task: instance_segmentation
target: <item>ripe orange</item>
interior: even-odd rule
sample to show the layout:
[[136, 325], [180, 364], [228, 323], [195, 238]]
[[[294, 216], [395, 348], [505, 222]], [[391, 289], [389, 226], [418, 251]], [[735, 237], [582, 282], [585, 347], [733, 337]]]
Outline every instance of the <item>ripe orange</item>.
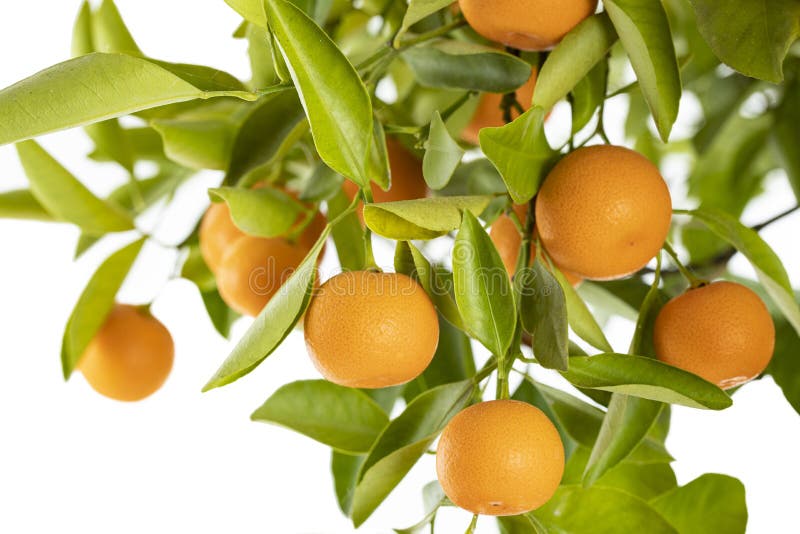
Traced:
[[211, 271], [216, 272], [224, 255], [225, 250], [237, 240], [246, 235], [233, 223], [228, 205], [224, 202], [211, 203], [201, 222], [199, 233], [199, 246], [202, 257]]
[[104, 396], [121, 401], [137, 401], [149, 396], [162, 386], [171, 370], [174, 356], [174, 345], [169, 331], [156, 319], [146, 311], [130, 305], [116, 304], [97, 333], [87, 347], [79, 362], [78, 367], [92, 388]]
[[[389, 191], [384, 191], [374, 183], [370, 183], [373, 199], [375, 203], [417, 199], [426, 197], [428, 190], [424, 180], [421, 161], [398, 141], [393, 138], [387, 138], [386, 141], [388, 158], [391, 176], [391, 185]], [[344, 183], [344, 189], [349, 199], [353, 199], [359, 190], [358, 185], [347, 179]], [[358, 212], [363, 221], [361, 206]]]
[[[493, 93], [484, 93], [481, 97], [476, 111], [467, 127], [462, 133], [462, 138], [466, 141], [475, 145], [479, 145], [479, 133], [482, 128], [503, 126], [505, 122], [501, 108], [503, 94]], [[535, 86], [537, 78], [537, 71], [535, 67], [528, 81], [515, 91], [517, 100], [524, 110], [528, 110], [531, 106]], [[512, 119], [520, 115], [512, 108]]]
[[305, 340], [312, 362], [327, 380], [347, 387], [380, 388], [406, 383], [420, 375], [431, 362], [438, 344], [439, 330], [436, 310], [422, 287], [412, 279], [402, 274], [359, 271], [342, 273], [325, 282], [316, 293], [306, 313], [304, 325]]
[[445, 428], [438, 443], [436, 465], [438, 478], [445, 493], [454, 504], [473, 513], [498, 516], [516, 515], [534, 510], [547, 502], [559, 486], [565, 468], [565, 455], [562, 441], [554, 425], [541, 410], [529, 404], [513, 400], [496, 400], [473, 405], [456, 415]]
[[541, 242], [556, 264], [584, 278], [602, 280], [621, 278], [640, 270], [662, 247], [668, 233], [671, 220], [671, 199], [669, 191], [658, 169], [645, 156], [624, 147], [602, 145], [581, 148], [564, 157], [549, 174], [539, 192], [536, 203], [536, 223]]
[[550, 49], [560, 42], [563, 37], [583, 20], [595, 13], [598, 0], [459, 0], [459, 5], [464, 16], [471, 27], [485, 38], [522, 50], [540, 51]]
[[282, 238], [260, 238], [246, 235], [232, 244], [225, 254], [216, 274], [217, 286], [221, 297], [233, 310], [245, 315], [256, 317], [301, 263], [309, 250]]
[[775, 343], [775, 327], [767, 308], [757, 294], [741, 284], [723, 281], [692, 289], [668, 302], [659, 313], [654, 326], [654, 344], [658, 359], [696, 374], [724, 388], [730, 388], [746, 382], [758, 376], [768, 365], [772, 357]]
[[[506, 269], [512, 276], [516, 271], [517, 263], [522, 242], [522, 238], [516, 226], [509, 216], [504, 214], [497, 219], [492, 225], [490, 229], [490, 237], [498, 251]], [[583, 280], [580, 276], [559, 267], [559, 269], [572, 286], [578, 286]], [[523, 205], [515, 205], [513, 208], [521, 222], [525, 221], [527, 211], [527, 207]], [[536, 247], [532, 247], [531, 254], [531, 262], [535, 258], [537, 251]]]

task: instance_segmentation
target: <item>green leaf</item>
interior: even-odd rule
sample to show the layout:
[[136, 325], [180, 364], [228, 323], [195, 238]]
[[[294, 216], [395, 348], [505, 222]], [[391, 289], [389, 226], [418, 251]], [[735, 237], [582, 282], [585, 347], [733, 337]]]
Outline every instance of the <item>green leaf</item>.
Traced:
[[349, 517], [352, 507], [352, 502], [357, 480], [358, 472], [366, 457], [365, 455], [355, 456], [332, 451], [331, 468], [334, 481], [334, 487], [338, 503], [342, 512]]
[[273, 237], [285, 235], [297, 221], [303, 208], [288, 194], [278, 189], [269, 187], [254, 189], [249, 189], [226, 187], [221, 187], [209, 190], [209, 195], [214, 199], [218, 199], [226, 202], [230, 210], [232, 220], [237, 227], [247, 234], [262, 237]]
[[28, 190], [13, 190], [0, 193], [0, 218], [37, 220], [50, 222], [55, 220], [53, 216], [47, 212], [32, 193]]
[[271, 86], [280, 82], [277, 75], [275, 67], [273, 63], [273, 52], [271, 44], [271, 38], [267, 30], [254, 24], [246, 24], [245, 34], [248, 44], [248, 54], [252, 75], [251, 85], [257, 89], [261, 89]]
[[548, 56], [539, 74], [533, 99], [533, 106], [548, 110], [575, 88], [578, 84], [605, 56], [617, 40], [617, 35], [606, 12], [587, 18], [570, 31]]
[[52, 214], [55, 218], [75, 224], [87, 233], [100, 234], [130, 230], [134, 228], [133, 222], [130, 216], [117, 207], [101, 200], [94, 195], [40, 146], [34, 141], [25, 141], [16, 145], [20, 160], [30, 183], [31, 192], [47, 211]]
[[512, 92], [526, 83], [531, 76], [531, 66], [522, 59], [497, 49], [469, 42], [446, 39], [440, 39], [423, 46], [414, 46], [404, 51], [402, 55], [414, 73], [418, 82], [424, 86], [445, 89], [460, 89], [498, 93]]
[[427, 240], [439, 237], [459, 228], [462, 220], [462, 211], [467, 211], [475, 215], [480, 214], [493, 198], [489, 196], [456, 196], [452, 197], [438, 197], [412, 200], [369, 204], [364, 207], [364, 218], [367, 225], [373, 232], [390, 239], [399, 240]]
[[668, 20], [662, 4], [660, 0], [606, 0], [604, 6], [630, 59], [643, 93], [655, 120], [657, 128], [663, 141], [667, 142], [673, 125], [677, 117], [681, 93], [680, 74]]
[[606, 98], [606, 93], [607, 75], [608, 67], [606, 63], [600, 62], [576, 85], [572, 91], [572, 134], [574, 135], [580, 131], [587, 125], [594, 115], [596, 111]]
[[538, 362], [545, 368], [563, 370], [568, 369], [568, 325], [566, 301], [563, 291], [557, 281], [537, 258], [530, 268], [519, 271], [514, 278], [515, 285], [518, 289], [520, 314], [523, 328], [532, 336], [532, 348]]
[[575, 386], [616, 392], [657, 401], [683, 405], [691, 407], [719, 410], [729, 407], [732, 403], [731, 398], [717, 386], [695, 375], [653, 359], [639, 356], [608, 353], [590, 357], [574, 357], [570, 359], [570, 370], [561, 374]]
[[537, 193], [544, 178], [547, 167], [556, 154], [549, 145], [544, 131], [545, 109], [540, 107], [533, 107], [507, 125], [495, 128], [482, 128], [479, 134], [481, 148], [488, 158], [497, 169], [502, 177], [514, 202], [518, 204], [525, 204]]
[[718, 474], [705, 474], [686, 485], [675, 489], [651, 501], [651, 506], [673, 525], [680, 534], [703, 534], [710, 532], [721, 534], [745, 534], [748, 516], [745, 498], [745, 487], [740, 481], [732, 477]]
[[462, 319], [452, 295], [434, 269], [421, 252], [411, 242], [402, 241], [397, 244], [395, 256], [395, 271], [407, 275], [419, 281], [437, 308], [440, 314], [449, 322], [461, 330], [465, 329]]
[[316, 275], [317, 259], [330, 232], [330, 227], [326, 227], [315, 245], [295, 271], [282, 287], [269, 301], [228, 357], [202, 390], [205, 391], [226, 385], [251, 372], [279, 346], [302, 316], [309, 303]]
[[595, 487], [587, 489], [576, 486], [561, 486], [547, 504], [531, 513], [546, 525], [555, 527], [563, 532], [602, 534], [616, 534], [622, 532], [646, 532], [650, 534], [679, 534], [670, 524], [644, 500], [617, 489]]
[[267, 19], [262, 0], [225, 0], [225, 2], [242, 16], [245, 20], [265, 29], [267, 28]]
[[397, 534], [415, 534], [420, 532], [428, 525], [432, 523], [440, 507], [445, 505], [448, 501], [441, 486], [438, 481], [434, 481], [427, 484], [423, 487], [423, 501], [425, 513], [424, 517], [413, 526], [403, 529], [394, 529]]
[[194, 283], [202, 293], [216, 289], [216, 281], [214, 275], [209, 269], [202, 256], [199, 245], [195, 244], [188, 247], [188, 250], [180, 272], [181, 277]]
[[[157, 132], [149, 127], [136, 127], [132, 128], [123, 128], [122, 132], [126, 139], [124, 143], [130, 146], [135, 160], [150, 160], [154, 161], [161, 160], [165, 157], [161, 138]], [[113, 157], [102, 148], [98, 146], [87, 156], [93, 160], [102, 162], [109, 161], [115, 161]]]
[[473, 336], [495, 355], [501, 358], [505, 356], [513, 339], [517, 320], [515, 303], [510, 280], [497, 250], [486, 232], [475, 217], [465, 210], [461, 227], [456, 237], [453, 252], [453, 272], [456, 303], [466, 326]]
[[124, 23], [116, 6], [112, 0], [104, 0], [93, 15], [92, 36], [95, 52], [118, 52], [141, 57], [141, 51]]
[[201, 297], [209, 317], [214, 327], [221, 336], [228, 339], [233, 323], [241, 316], [233, 310], [224, 302], [216, 289], [209, 290], [201, 292]]
[[341, 386], [322, 380], [307, 380], [287, 384], [278, 389], [267, 401], [252, 414], [251, 420], [277, 424], [296, 431], [342, 452], [354, 454], [367, 453], [379, 434], [388, 423], [388, 417], [378, 405], [364, 393], [358, 390]]
[[608, 352], [613, 351], [601, 328], [583, 300], [571, 284], [557, 268], [553, 268], [551, 271], [561, 287], [565, 296], [568, 321], [570, 326], [579, 337], [596, 348]]
[[425, 392], [409, 403], [404, 412], [391, 422], [385, 429], [372, 448], [361, 468], [353, 500], [351, 515], [354, 524], [357, 528], [369, 517], [432, 444], [437, 436], [452, 417], [467, 405], [475, 387], [470, 379], [460, 382], [444, 385]]
[[[351, 212], [338, 222], [332, 229], [332, 234], [342, 270], [353, 271], [364, 269], [366, 261], [366, 247], [364, 231], [360, 220], [356, 212]], [[349, 206], [350, 201], [340, 187], [339, 191], [333, 198], [328, 201], [328, 218], [333, 220], [340, 216]]]
[[91, 340], [104, 323], [107, 316], [114, 306], [116, 295], [145, 242], [142, 238], [122, 248], [110, 256], [95, 272], [80, 296], [67, 322], [62, 342], [61, 356], [63, 372], [65, 379], [69, 378]]
[[728, 242], [748, 259], [753, 266], [761, 284], [787, 319], [792, 325], [796, 332], [800, 333], [800, 307], [797, 302], [788, 276], [778, 256], [763, 239], [759, 236], [757, 232], [745, 226], [733, 217], [720, 210], [709, 208], [689, 211], [677, 209], [675, 213], [689, 215], [701, 221], [714, 233]]
[[800, 152], [796, 148], [800, 143], [800, 131], [797, 127], [800, 122], [800, 76], [785, 87], [784, 99], [777, 111], [773, 134], [780, 161], [787, 174], [796, 198], [800, 204]]
[[401, 42], [401, 38], [407, 33], [410, 28], [420, 21], [452, 4], [452, 0], [410, 0], [400, 28], [397, 32], [394, 39], [393, 45], [396, 49]]
[[283, 0], [264, 0], [271, 29], [275, 36], [299, 94], [310, 123], [312, 135], [320, 157], [330, 167], [338, 172], [355, 180], [362, 186], [367, 185], [367, 161], [372, 139], [372, 107], [369, 95], [356, 70], [320, 27], [298, 8]]
[[450, 135], [440, 114], [436, 111], [430, 125], [430, 133], [426, 145], [426, 150], [423, 160], [423, 175], [428, 186], [432, 189], [437, 191], [446, 187], [461, 161], [464, 151]]
[[72, 127], [81, 126], [155, 107], [197, 99], [231, 96], [253, 101], [255, 97], [229, 75], [212, 69], [183, 65], [176, 65], [120, 54], [92, 53], [57, 64], [0, 91], [0, 116], [4, 117], [3, 128], [0, 132], [0, 145], [23, 140]]
[[84, 126], [84, 130], [94, 143], [97, 150], [103, 153], [119, 164], [130, 173], [133, 173], [134, 157], [133, 148], [130, 143], [130, 140], [120, 125], [118, 119], [112, 119]]
[[731, 67], [748, 76], [778, 83], [783, 80], [783, 62], [791, 45], [800, 35], [800, 5], [792, 0], [766, 0], [736, 4], [719, 0], [691, 0], [697, 16], [697, 22], [700, 32], [718, 58]]
[[85, 0], [82, 4], [75, 22], [73, 28], [71, 47], [71, 53], [73, 57], [91, 53], [95, 51], [92, 35], [92, 15], [91, 6], [87, 0]]
[[249, 113], [241, 124], [234, 140], [228, 169], [224, 182], [227, 186], [236, 184], [249, 175], [269, 166], [283, 156], [286, 152], [307, 130], [304, 111], [296, 92], [289, 90], [261, 97], [252, 107]]
[[767, 371], [782, 390], [787, 400], [800, 415], [800, 359], [798, 355], [800, 351], [800, 337], [790, 324], [781, 318], [777, 318], [775, 322], [776, 330], [774, 354]]

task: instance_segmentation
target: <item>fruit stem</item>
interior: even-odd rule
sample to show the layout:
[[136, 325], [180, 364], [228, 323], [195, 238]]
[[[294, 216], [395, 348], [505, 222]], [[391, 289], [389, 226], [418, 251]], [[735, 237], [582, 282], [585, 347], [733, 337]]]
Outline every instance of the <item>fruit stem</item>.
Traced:
[[695, 275], [686, 267], [683, 264], [680, 260], [676, 252], [670, 244], [665, 241], [662, 249], [669, 255], [681, 273], [687, 280], [690, 284], [691, 288], [696, 288], [708, 284], [708, 281], [700, 278]]
[[[380, 267], [378, 266], [374, 257], [372, 242], [372, 233], [369, 227], [365, 223], [364, 228], [365, 262], [365, 270], [376, 271], [381, 271]], [[368, 184], [367, 186], [362, 188], [361, 192], [363, 196], [365, 206], [373, 202], [372, 190]]]
[[465, 534], [473, 534], [475, 531], [477, 524], [478, 518], [478, 514], [474, 514], [471, 521], [469, 526], [466, 531]]

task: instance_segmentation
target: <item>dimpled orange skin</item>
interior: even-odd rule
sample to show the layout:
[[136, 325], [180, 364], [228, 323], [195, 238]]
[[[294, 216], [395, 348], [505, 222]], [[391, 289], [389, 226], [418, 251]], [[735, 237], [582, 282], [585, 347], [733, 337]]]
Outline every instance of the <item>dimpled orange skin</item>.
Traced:
[[217, 285], [220, 295], [227, 305], [239, 313], [256, 317], [301, 263], [307, 253], [306, 249], [290, 243], [282, 238], [273, 238], [267, 239], [250, 236], [246, 236], [236, 241], [227, 251], [216, 274]]
[[142, 400], [158, 390], [166, 380], [172, 368], [174, 356], [174, 344], [169, 331], [156, 319], [147, 313], [133, 306], [116, 304], [106, 319], [101, 328], [88, 345], [78, 364], [78, 368], [95, 391], [112, 399], [129, 402]]
[[[479, 133], [482, 128], [504, 126], [505, 122], [501, 105], [503, 95], [496, 93], [484, 93], [481, 97], [477, 108], [469, 124], [462, 133], [462, 139], [472, 144], [479, 145]], [[533, 68], [531, 78], [522, 86], [516, 90], [516, 99], [526, 112], [531, 106], [535, 86], [537, 78], [537, 69]], [[520, 115], [512, 108], [512, 119]]]
[[438, 344], [439, 328], [436, 310], [425, 292], [417, 282], [402, 274], [357, 271], [339, 274], [326, 282], [318, 289], [305, 315], [304, 331], [307, 348], [314, 365], [327, 380], [342, 386], [364, 388], [380, 388], [407, 383], [421, 374], [431, 362]]
[[690, 290], [668, 302], [659, 313], [654, 326], [654, 341], [657, 358], [664, 362], [696, 374], [725, 389], [740, 385], [756, 377], [763, 372], [772, 358], [775, 342], [775, 327], [768, 310], [758, 295], [748, 288], [740, 284], [722, 281]]
[[224, 202], [212, 203], [203, 217], [199, 231], [199, 245], [202, 257], [209, 268], [213, 273], [217, 271], [227, 248], [240, 238], [246, 235], [233, 223], [228, 205]]
[[624, 147], [600, 145], [577, 149], [562, 159], [548, 175], [538, 194], [536, 204], [536, 225], [542, 243], [556, 264], [586, 279], [607, 280], [625, 277], [644, 267], [661, 249], [669, 231], [672, 212], [670, 193], [658, 169], [645, 156]]
[[483, 37], [518, 49], [534, 51], [548, 50], [560, 42], [566, 34], [586, 18], [594, 14], [597, 6], [597, 0], [459, 0], [460, 8], [470, 26]]
[[436, 457], [437, 476], [446, 495], [456, 505], [475, 514], [502, 516], [518, 515], [539, 508], [550, 499], [558, 487], [564, 472], [565, 456], [563, 445], [556, 428], [542, 411], [529, 404], [513, 400], [496, 400], [476, 404], [460, 412], [448, 423], [439, 440]]
[[[521, 245], [522, 239], [516, 226], [509, 216], [504, 214], [499, 217], [492, 225], [490, 229], [490, 237], [496, 248], [507, 271], [511, 274], [515, 273]], [[574, 287], [578, 286], [583, 280], [580, 276], [560, 268], [559, 269], [570, 284]], [[513, 209], [522, 222], [525, 220], [527, 210], [525, 206], [521, 205], [515, 205]], [[535, 256], [537, 251], [535, 247], [531, 249], [531, 261]]]

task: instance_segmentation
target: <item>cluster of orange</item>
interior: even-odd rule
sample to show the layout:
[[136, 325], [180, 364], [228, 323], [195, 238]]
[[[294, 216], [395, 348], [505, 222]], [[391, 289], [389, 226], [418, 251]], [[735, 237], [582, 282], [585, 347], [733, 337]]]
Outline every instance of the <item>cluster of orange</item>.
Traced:
[[[577, 149], [562, 159], [547, 176], [535, 202], [535, 236], [554, 265], [575, 285], [584, 279], [609, 280], [630, 275], [645, 266], [663, 247], [671, 222], [671, 197], [659, 170], [642, 155], [619, 146], [594, 146]], [[439, 331], [436, 309], [422, 287], [405, 275], [365, 271], [338, 274], [318, 288], [304, 318], [304, 336], [312, 361], [326, 380], [349, 387], [380, 388], [407, 383], [421, 374], [432, 360], [438, 343]], [[528, 404], [510, 400], [481, 402], [457, 414], [446, 426], [437, 448], [437, 474], [446, 495], [457, 505], [476, 514], [513, 515], [528, 512], [544, 504], [555, 493], [564, 472], [564, 449], [556, 428], [543, 412]], [[759, 296], [739, 284], [718, 282], [691, 289], [665, 305], [656, 320], [654, 340], [658, 358], [699, 375], [727, 389], [761, 374], [772, 356], [775, 332], [771, 317]], [[84, 355], [79, 368], [97, 391], [120, 400], [138, 400], [157, 390], [169, 373], [174, 352], [168, 331], [145, 311], [121, 304], [114, 309]], [[214, 204], [201, 224], [200, 245], [204, 259], [216, 276], [221, 296], [234, 309], [248, 315], [258, 315], [283, 280], [272, 280], [271, 291], [255, 291], [251, 275], [267, 261], [274, 261], [273, 276], [281, 276], [297, 267], [319, 236], [326, 221], [320, 214], [294, 243], [283, 238], [265, 239], [245, 235], [232, 222], [226, 204]], [[461, 11], [475, 30], [489, 39], [525, 50], [541, 50], [554, 46], [569, 30], [596, 10], [596, 0], [549, 2], [538, 0], [459, 0]], [[388, 192], [372, 187], [376, 202], [421, 198], [427, 194], [420, 162], [396, 140], [387, 142], [393, 184]], [[522, 237], [517, 224], [506, 214], [494, 223], [490, 234], [510, 275], [515, 271]], [[486, 95], [464, 137], [474, 142], [481, 127], [500, 125], [499, 95]], [[530, 102], [536, 73], [518, 95], [523, 104]], [[514, 216], [525, 221], [527, 206], [515, 206]], [[359, 190], [348, 182], [345, 190], [352, 199]]]

